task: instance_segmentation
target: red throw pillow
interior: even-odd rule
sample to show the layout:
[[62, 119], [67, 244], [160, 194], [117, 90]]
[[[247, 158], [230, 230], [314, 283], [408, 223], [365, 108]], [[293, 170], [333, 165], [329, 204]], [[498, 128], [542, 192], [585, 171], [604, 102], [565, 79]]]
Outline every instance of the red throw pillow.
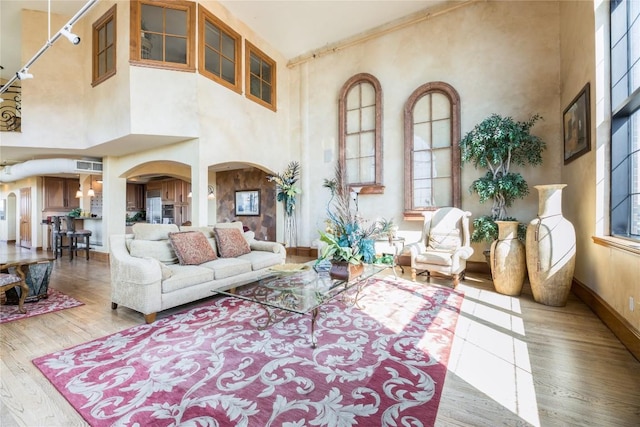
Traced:
[[214, 230], [216, 237], [216, 241], [220, 257], [225, 258], [231, 258], [246, 254], [251, 252], [250, 246], [244, 237], [242, 231], [237, 228], [217, 228]]
[[199, 231], [187, 231], [185, 232], [173, 232], [169, 233], [169, 240], [178, 258], [181, 265], [197, 265], [217, 259], [217, 255], [203, 233]]

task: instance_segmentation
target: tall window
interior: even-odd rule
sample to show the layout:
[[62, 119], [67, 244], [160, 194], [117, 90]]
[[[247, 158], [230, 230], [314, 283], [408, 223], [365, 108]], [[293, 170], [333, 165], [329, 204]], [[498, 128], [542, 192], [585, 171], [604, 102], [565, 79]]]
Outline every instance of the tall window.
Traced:
[[460, 154], [459, 150], [460, 130], [460, 108], [459, 97], [454, 88], [444, 82], [434, 82], [423, 85], [414, 91], [405, 104], [404, 117], [405, 174], [404, 183], [404, 191], [405, 217], [421, 216], [423, 211], [435, 209], [444, 206], [453, 206], [460, 207]]
[[382, 193], [384, 189], [382, 185], [382, 91], [380, 83], [373, 75], [362, 73], [351, 77], [342, 87], [339, 98], [339, 161], [344, 172], [347, 185], [363, 187], [362, 193]]
[[194, 54], [195, 50], [195, 3], [177, 0], [173, 1], [161, 1], [141, 0], [131, 2], [131, 62], [156, 67], [184, 70], [195, 70]]
[[201, 74], [237, 92], [241, 92], [240, 73], [240, 66], [241, 36], [216, 17], [202, 7], [200, 7], [199, 24], [199, 51], [200, 55], [199, 64], [199, 69]]
[[117, 5], [114, 5], [97, 21], [93, 25], [92, 36], [93, 46], [92, 86], [94, 86], [116, 74], [116, 15]]
[[611, 22], [611, 88], [612, 126], [611, 149], [611, 235], [640, 241], [640, 1], [613, 0], [610, 4]]
[[276, 109], [276, 65], [275, 61], [249, 42], [245, 40], [246, 64], [246, 87], [245, 89], [247, 98], [275, 111]]

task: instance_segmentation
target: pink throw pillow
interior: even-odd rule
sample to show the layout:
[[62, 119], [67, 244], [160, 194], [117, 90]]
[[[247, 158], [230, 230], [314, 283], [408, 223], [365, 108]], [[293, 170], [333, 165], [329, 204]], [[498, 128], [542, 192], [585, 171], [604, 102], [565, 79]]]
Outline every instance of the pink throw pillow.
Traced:
[[216, 237], [216, 241], [219, 253], [221, 258], [231, 258], [246, 254], [251, 252], [250, 246], [244, 237], [242, 231], [236, 228], [217, 228], [214, 230]]
[[217, 259], [217, 255], [203, 233], [199, 231], [188, 231], [184, 232], [173, 232], [169, 233], [169, 239], [181, 265], [197, 265]]

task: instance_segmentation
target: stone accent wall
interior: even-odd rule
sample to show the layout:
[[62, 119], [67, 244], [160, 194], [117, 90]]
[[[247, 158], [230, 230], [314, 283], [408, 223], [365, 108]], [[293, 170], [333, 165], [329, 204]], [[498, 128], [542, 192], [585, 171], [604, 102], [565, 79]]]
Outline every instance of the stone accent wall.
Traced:
[[[216, 173], [217, 222], [223, 222], [240, 221], [251, 230], [255, 232], [256, 240], [276, 241], [276, 188], [274, 184], [267, 181], [268, 174], [259, 169], [251, 167], [249, 168], [220, 172]], [[260, 216], [235, 216], [235, 192], [244, 190], [260, 190]]]

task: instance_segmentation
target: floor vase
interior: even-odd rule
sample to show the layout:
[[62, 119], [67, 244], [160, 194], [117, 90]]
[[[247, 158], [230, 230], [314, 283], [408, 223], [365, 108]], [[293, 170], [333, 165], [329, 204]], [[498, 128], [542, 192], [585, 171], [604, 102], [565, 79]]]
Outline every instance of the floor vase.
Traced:
[[551, 306], [562, 306], [566, 305], [572, 282], [575, 264], [576, 240], [574, 226], [562, 214], [562, 190], [567, 184], [535, 185], [539, 193], [539, 203], [538, 216], [528, 224], [526, 236], [526, 260], [533, 297], [536, 302]]
[[498, 239], [492, 243], [490, 253], [491, 270], [493, 281], [496, 291], [504, 295], [517, 296], [521, 293], [526, 273], [525, 247], [518, 239], [517, 235], [519, 222], [515, 221], [496, 221], [498, 228]]

